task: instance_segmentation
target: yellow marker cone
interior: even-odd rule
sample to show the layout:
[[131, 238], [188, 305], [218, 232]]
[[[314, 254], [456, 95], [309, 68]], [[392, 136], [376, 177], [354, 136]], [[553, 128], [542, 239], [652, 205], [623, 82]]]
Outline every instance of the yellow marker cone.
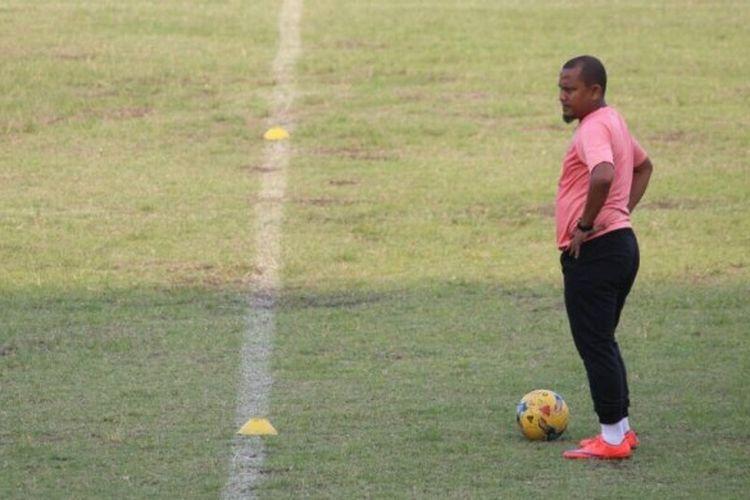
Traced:
[[266, 131], [263, 138], [268, 141], [275, 141], [284, 140], [289, 138], [289, 134], [284, 128], [278, 127], [273, 127]]
[[259, 436], [265, 435], [277, 435], [278, 433], [272, 425], [267, 419], [259, 418], [250, 418], [241, 428], [237, 434]]

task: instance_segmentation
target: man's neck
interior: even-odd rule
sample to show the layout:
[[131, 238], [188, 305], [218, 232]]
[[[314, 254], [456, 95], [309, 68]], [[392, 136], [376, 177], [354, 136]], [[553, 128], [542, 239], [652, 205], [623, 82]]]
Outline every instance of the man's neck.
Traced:
[[607, 107], [607, 103], [603, 100], [599, 102], [591, 109], [591, 110], [581, 117], [579, 119], [579, 123], [585, 119], [586, 117], [602, 108]]

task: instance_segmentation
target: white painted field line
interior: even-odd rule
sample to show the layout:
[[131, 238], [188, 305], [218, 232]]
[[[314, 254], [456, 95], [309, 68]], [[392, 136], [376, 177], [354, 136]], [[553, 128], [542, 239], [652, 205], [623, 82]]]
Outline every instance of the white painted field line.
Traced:
[[[280, 243], [287, 168], [290, 155], [289, 141], [266, 142], [264, 153], [263, 178], [260, 194], [255, 209], [256, 276], [251, 285], [247, 326], [242, 355], [241, 379], [239, 386], [236, 425], [238, 429], [251, 417], [268, 417], [269, 399], [272, 383], [270, 364], [274, 326], [274, 304], [281, 285], [279, 275], [281, 266]], [[271, 70], [275, 83], [268, 126], [281, 126], [291, 132], [293, 128], [291, 108], [295, 96], [294, 81], [294, 68], [300, 49], [300, 22], [302, 11], [302, 0], [284, 0], [278, 21], [280, 42]], [[265, 454], [262, 437], [235, 436], [228, 481], [223, 494], [224, 499], [255, 498], [255, 489], [260, 478]]]

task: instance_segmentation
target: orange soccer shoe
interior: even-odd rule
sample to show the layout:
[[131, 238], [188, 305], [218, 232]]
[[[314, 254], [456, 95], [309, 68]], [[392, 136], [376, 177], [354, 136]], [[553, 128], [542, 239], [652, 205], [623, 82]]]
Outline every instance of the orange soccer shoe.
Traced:
[[[625, 433], [625, 440], [629, 443], [631, 450], [635, 449], [640, 445], [640, 441], [637, 435], [633, 430], [630, 430]], [[580, 441], [579, 446], [581, 448], [585, 447], [592, 442], [599, 436], [596, 437], [584, 439]]]
[[566, 451], [563, 454], [564, 458], [571, 459], [599, 459], [603, 460], [614, 459], [625, 459], [630, 458], [632, 451], [627, 439], [623, 440], [622, 444], [616, 445], [612, 445], [606, 442], [601, 435], [594, 438], [588, 443], [580, 448]]

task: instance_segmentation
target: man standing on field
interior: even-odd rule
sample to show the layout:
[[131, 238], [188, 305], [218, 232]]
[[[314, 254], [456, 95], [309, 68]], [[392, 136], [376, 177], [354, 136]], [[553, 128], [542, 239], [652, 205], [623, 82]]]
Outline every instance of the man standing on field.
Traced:
[[630, 215], [646, 190], [652, 170], [652, 165], [645, 152], [630, 133], [622, 116], [605, 103], [606, 72], [600, 60], [590, 56], [579, 56], [565, 63], [558, 77], [563, 120], [567, 123], [580, 120], [564, 159], [556, 199], [556, 233], [564, 280], [565, 305], [574, 341], [586, 369], [593, 403], [601, 425], [601, 434], [581, 441], [579, 448], [566, 451], [563, 457], [573, 459], [627, 459], [639, 442], [628, 421], [629, 395], [625, 365], [615, 338], [615, 332], [625, 300], [635, 279], [639, 265], [638, 244], [631, 225]]

